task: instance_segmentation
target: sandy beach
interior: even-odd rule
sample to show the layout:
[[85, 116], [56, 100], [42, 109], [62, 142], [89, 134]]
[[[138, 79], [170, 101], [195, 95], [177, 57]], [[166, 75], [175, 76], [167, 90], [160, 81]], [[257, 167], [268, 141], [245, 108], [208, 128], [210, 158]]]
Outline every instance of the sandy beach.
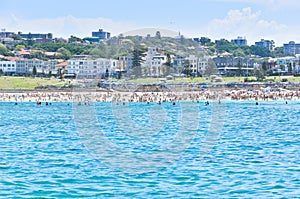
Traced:
[[214, 90], [192, 91], [172, 92], [168, 91], [154, 92], [130, 92], [108, 91], [85, 90], [67, 91], [47, 91], [49, 90], [41, 91], [1, 91], [0, 96], [0, 101], [7, 102], [160, 102], [183, 101], [217, 100], [300, 100], [300, 92], [298, 91], [282, 89], [273, 90], [273, 91], [261, 89], [262, 90], [233, 90], [225, 89], [223, 90]]

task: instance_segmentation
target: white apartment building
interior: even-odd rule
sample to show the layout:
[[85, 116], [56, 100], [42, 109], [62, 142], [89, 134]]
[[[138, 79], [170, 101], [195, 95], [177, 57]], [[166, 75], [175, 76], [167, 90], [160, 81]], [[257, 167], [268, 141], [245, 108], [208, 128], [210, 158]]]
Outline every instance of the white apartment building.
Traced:
[[77, 78], [82, 79], [89, 79], [102, 78], [108, 73], [109, 77], [110, 76], [115, 72], [118, 65], [118, 60], [99, 58], [101, 59], [92, 60], [88, 60], [74, 59], [68, 60], [68, 67], [67, 65], [68, 74], [72, 74], [76, 75]]
[[56, 66], [57, 62], [52, 60], [50, 61], [44, 61], [36, 59], [26, 59], [24, 60], [17, 60], [16, 63], [16, 74], [19, 75], [32, 75], [33, 71], [34, 66], [35, 67], [37, 72], [37, 75], [46, 75], [50, 73], [51, 70], [51, 74], [55, 74], [57, 73]]
[[144, 63], [142, 65], [142, 69], [145, 76], [150, 76], [152, 77], [157, 76], [161, 76], [163, 73], [164, 67], [163, 69], [163, 64], [166, 63], [167, 59], [168, 58], [164, 55], [160, 55], [159, 52], [158, 54], [155, 48], [148, 48], [148, 51], [144, 59]]
[[185, 59], [189, 64], [189, 65], [188, 69], [191, 73], [195, 75], [198, 74], [203, 74], [208, 64], [208, 59], [206, 58], [201, 58], [194, 55], [190, 55]]
[[16, 61], [0, 61], [0, 70], [2, 74], [7, 75], [11, 75], [16, 73]]

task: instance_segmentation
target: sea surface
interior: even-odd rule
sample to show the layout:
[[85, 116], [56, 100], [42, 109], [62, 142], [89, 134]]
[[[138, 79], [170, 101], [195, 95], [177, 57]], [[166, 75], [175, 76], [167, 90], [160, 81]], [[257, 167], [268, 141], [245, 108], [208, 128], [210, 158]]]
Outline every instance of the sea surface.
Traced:
[[0, 198], [169, 198], [300, 198], [300, 102], [292, 101], [278, 101], [274, 102], [260, 101], [256, 106], [254, 101], [227, 101], [220, 104], [212, 102], [206, 107], [204, 101], [184, 103], [163, 103], [159, 105], [155, 103], [113, 103], [80, 104], [52, 102], [48, 107], [44, 102], [39, 106], [32, 102], [0, 102]]

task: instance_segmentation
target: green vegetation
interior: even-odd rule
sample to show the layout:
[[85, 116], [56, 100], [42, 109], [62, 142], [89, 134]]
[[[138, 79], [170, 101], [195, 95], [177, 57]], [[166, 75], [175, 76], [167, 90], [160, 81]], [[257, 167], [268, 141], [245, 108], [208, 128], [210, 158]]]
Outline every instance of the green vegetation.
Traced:
[[[62, 87], [68, 84], [68, 80], [53, 79], [43, 78], [21, 77], [16, 77], [0, 76], [0, 89], [32, 90], [40, 86], [53, 86]], [[172, 80], [168, 80], [165, 82], [172, 83], [179, 83], [183, 82], [188, 83], [206, 83], [211, 82], [211, 78], [205, 78], [201, 77], [193, 78], [177, 77]], [[265, 77], [264, 82], [270, 81], [275, 82], [280, 82], [285, 79], [290, 82], [300, 82], [300, 77], [288, 76], [281, 77], [275, 76], [270, 76], [266, 78]], [[222, 82], [244, 82], [245, 78], [251, 81], [255, 81], [257, 77], [253, 76], [248, 77], [226, 77], [222, 78]], [[136, 83], [154, 83], [161, 82], [162, 78], [140, 78], [138, 79], [129, 80], [129, 82]], [[119, 80], [114, 78], [113, 81], [122, 82], [126, 81], [123, 79]]]
[[29, 90], [33, 89], [38, 86], [49, 85], [61, 86], [65, 85], [65, 82], [58, 79], [51, 79], [41, 78], [21, 77], [15, 77], [1, 76], [0, 79], [0, 89], [20, 89]]
[[[98, 43], [88, 43], [82, 39], [74, 36], [72, 36], [67, 40], [59, 39], [55, 38], [53, 42], [44, 43], [40, 44], [29, 38], [28, 40], [22, 40], [19, 35], [12, 35], [11, 37], [16, 40], [6, 47], [2, 45], [0, 48], [0, 55], [13, 55], [12, 51], [17, 51], [24, 48], [33, 50], [30, 58], [49, 59], [44, 54], [44, 52], [56, 52], [59, 54], [55, 58], [64, 59], [68, 59], [74, 55], [92, 55], [93, 58], [115, 58], [126, 55], [133, 55], [135, 46], [138, 45], [143, 46], [144, 50], [148, 47], [153, 47], [157, 48], [158, 52], [167, 55], [187, 55], [192, 54], [200, 56], [203, 52], [198, 51], [199, 45], [191, 39], [186, 38], [182, 36], [178, 38], [165, 37], [158, 31], [155, 37], [147, 38], [143, 38], [139, 36], [123, 36], [113, 37], [109, 40]], [[209, 38], [201, 37], [199, 41], [205, 47], [207, 55], [212, 55], [216, 53], [228, 53], [232, 56], [248, 57], [252, 56], [263, 57], [279, 57], [283, 56], [283, 47], [278, 47], [271, 51], [268, 49], [255, 46], [239, 46], [230, 42], [227, 40], [223, 39], [213, 42]]]
[[0, 44], [0, 55], [9, 56], [13, 55], [12, 54], [12, 52], [4, 46]]

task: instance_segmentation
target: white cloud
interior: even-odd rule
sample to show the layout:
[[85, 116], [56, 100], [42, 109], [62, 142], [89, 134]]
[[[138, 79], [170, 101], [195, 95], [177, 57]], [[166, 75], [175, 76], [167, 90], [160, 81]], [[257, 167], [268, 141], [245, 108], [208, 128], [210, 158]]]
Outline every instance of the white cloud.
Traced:
[[226, 2], [235, 2], [253, 4], [263, 5], [264, 6], [271, 9], [279, 9], [296, 8], [300, 8], [300, 1], [298, 0], [211, 0], [209, 1]]
[[62, 37], [66, 38], [71, 35], [75, 35], [81, 37], [91, 36], [91, 32], [99, 29], [100, 28], [109, 31], [113, 34], [117, 35], [122, 32], [131, 30], [137, 28], [137, 25], [131, 22], [114, 21], [110, 19], [102, 18], [77, 18], [73, 16], [66, 16], [54, 18], [34, 19], [27, 19], [19, 18], [12, 14], [9, 18], [0, 17], [1, 25], [4, 28], [8, 31], [12, 31], [33, 32], [42, 32], [47, 33], [49, 32], [54, 33], [54, 37]]
[[300, 36], [296, 33], [300, 31], [300, 27], [294, 26], [293, 27], [282, 24], [275, 21], [268, 21], [260, 18], [261, 16], [261, 11], [256, 12], [252, 12], [251, 8], [245, 8], [241, 10], [230, 10], [225, 18], [221, 19], [215, 19], [211, 21], [208, 25], [206, 32], [211, 36], [218, 39], [221, 38], [232, 39], [238, 36], [246, 36], [249, 44], [254, 44], [254, 42], [260, 40], [261, 38], [266, 39], [274, 39], [277, 45], [281, 45], [291, 40], [296, 40], [300, 41]]

